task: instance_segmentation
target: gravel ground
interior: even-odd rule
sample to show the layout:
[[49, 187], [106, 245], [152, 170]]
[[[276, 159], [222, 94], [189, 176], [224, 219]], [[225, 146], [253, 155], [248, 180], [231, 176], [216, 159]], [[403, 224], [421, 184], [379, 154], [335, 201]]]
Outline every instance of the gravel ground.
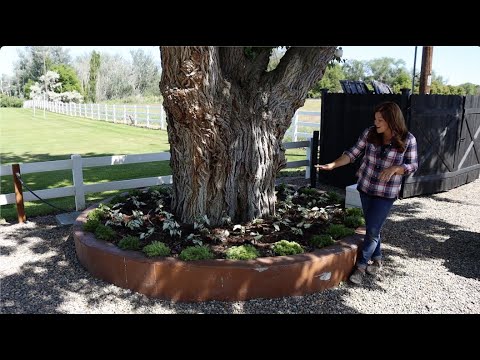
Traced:
[[[396, 201], [391, 214], [383, 230], [385, 265], [383, 274], [377, 277], [367, 276], [362, 287], [344, 283], [336, 288], [311, 295], [276, 299], [229, 302], [178, 303], [154, 299], [115, 286], [94, 278], [80, 266], [76, 258], [70, 227], [57, 227], [54, 216], [32, 218], [26, 224], [0, 225], [0, 313], [156, 313], [329, 313], [480, 313], [480, 225], [478, 214], [480, 210], [480, 179], [476, 181], [444, 193]], [[320, 184], [320, 188], [331, 189]]]

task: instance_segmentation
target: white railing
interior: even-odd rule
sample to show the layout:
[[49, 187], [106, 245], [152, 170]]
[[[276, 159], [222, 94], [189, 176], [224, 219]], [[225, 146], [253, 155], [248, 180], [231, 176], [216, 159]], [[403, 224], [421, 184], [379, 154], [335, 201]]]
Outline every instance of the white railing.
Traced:
[[[163, 105], [137, 105], [115, 104], [111, 105], [103, 104], [79, 104], [73, 103], [51, 102], [40, 100], [29, 100], [24, 102], [24, 108], [32, 108], [34, 112], [38, 109], [71, 116], [84, 117], [92, 119], [110, 122], [150, 128], [158, 128], [166, 130], [166, 124], [165, 113]], [[320, 112], [306, 111], [297, 111], [292, 120], [292, 124], [285, 134], [291, 137], [294, 142], [300, 139], [309, 139], [313, 130], [320, 130]], [[313, 129], [309, 132], [301, 131], [306, 127]]]
[[[292, 119], [292, 123], [290, 127], [285, 134], [291, 136], [294, 142], [298, 140], [298, 138], [310, 138], [312, 131], [316, 130], [320, 131], [321, 112], [305, 111], [297, 111]], [[299, 131], [299, 127], [307, 127], [314, 129], [309, 132]], [[306, 122], [306, 120], [311, 120], [312, 118], [316, 122]], [[318, 117], [318, 123], [316, 121]], [[305, 121], [298, 121], [303, 120]]]
[[[146, 187], [165, 184], [172, 184], [172, 175], [164, 176], [132, 179], [91, 184], [84, 184], [83, 179], [83, 168], [88, 167], [109, 166], [170, 160], [170, 153], [166, 152], [145, 154], [92, 157], [83, 158], [79, 155], [71, 155], [71, 159], [63, 160], [19, 164], [21, 175], [25, 174], [70, 169], [72, 170], [73, 181], [74, 185], [60, 188], [37, 190], [34, 191], [40, 198], [45, 199], [57, 198], [69, 196], [75, 196], [76, 211], [85, 209], [85, 194], [113, 190], [121, 190]], [[311, 139], [307, 141], [286, 143], [283, 144], [286, 149], [299, 148], [307, 147], [307, 159], [298, 161], [287, 162], [286, 168], [292, 168], [306, 166], [306, 178], [310, 178], [310, 149], [312, 141]], [[16, 200], [15, 193], [0, 194], [0, 205], [15, 204]], [[12, 175], [12, 165], [0, 165], [0, 177], [4, 176]], [[34, 195], [29, 192], [25, 191], [23, 198], [25, 202], [38, 200]]]
[[115, 104], [111, 105], [105, 104], [83, 104], [56, 102], [52, 102], [40, 100], [29, 100], [24, 102], [23, 108], [32, 108], [34, 112], [37, 110], [45, 110], [70, 116], [82, 117], [115, 123], [152, 128], [159, 128], [165, 130], [166, 126], [165, 113], [162, 105], [145, 105]]

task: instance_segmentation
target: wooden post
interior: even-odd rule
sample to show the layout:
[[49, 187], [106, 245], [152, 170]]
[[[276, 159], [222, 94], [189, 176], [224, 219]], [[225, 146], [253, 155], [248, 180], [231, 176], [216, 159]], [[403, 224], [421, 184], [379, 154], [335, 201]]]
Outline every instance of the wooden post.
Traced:
[[22, 186], [20, 179], [17, 178], [16, 173], [20, 174], [20, 168], [19, 164], [12, 164], [12, 169], [14, 184], [15, 194], [16, 200], [17, 214], [19, 223], [23, 223], [26, 221], [26, 217], [24, 207], [23, 197]]
[[423, 46], [421, 70], [420, 81], [419, 94], [430, 94], [431, 89], [432, 73], [432, 68], [433, 46]]

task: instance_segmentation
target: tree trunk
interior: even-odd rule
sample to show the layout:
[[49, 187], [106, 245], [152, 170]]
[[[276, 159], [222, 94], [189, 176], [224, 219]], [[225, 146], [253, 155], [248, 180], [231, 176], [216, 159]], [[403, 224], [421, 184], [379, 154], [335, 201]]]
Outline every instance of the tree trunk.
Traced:
[[162, 65], [162, 79], [160, 85], [164, 99], [171, 150], [171, 166], [173, 174], [173, 196], [172, 207], [175, 214], [182, 222], [191, 223], [205, 214], [213, 225], [222, 224], [226, 216], [237, 222], [246, 221], [275, 213], [275, 179], [279, 170], [285, 166], [285, 150], [282, 146], [283, 137], [297, 108], [301, 106], [311, 85], [320, 79], [328, 62], [333, 58], [334, 47], [315, 49], [310, 48], [287, 52], [275, 71], [265, 72], [271, 48], [253, 48], [257, 53], [248, 57], [242, 48], [186, 47], [161, 47]]

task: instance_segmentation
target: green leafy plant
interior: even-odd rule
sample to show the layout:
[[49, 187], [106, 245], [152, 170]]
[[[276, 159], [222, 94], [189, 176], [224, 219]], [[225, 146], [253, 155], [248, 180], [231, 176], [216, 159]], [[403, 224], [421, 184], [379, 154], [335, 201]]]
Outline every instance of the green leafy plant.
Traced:
[[326, 233], [332, 237], [334, 239], [339, 239], [339, 238], [355, 234], [355, 232], [353, 229], [345, 227], [343, 224], [330, 224], [326, 231]]
[[343, 201], [343, 197], [337, 193], [333, 191], [328, 191], [327, 194], [331, 202], [335, 204], [342, 203]]
[[361, 216], [355, 216], [351, 215], [353, 216], [346, 216], [344, 220], [344, 225], [349, 228], [356, 228], [360, 226], [364, 226], [365, 225], [365, 221], [363, 217]]
[[101, 224], [99, 220], [95, 219], [88, 219], [84, 225], [83, 229], [88, 232], [96, 233], [95, 232], [96, 230], [99, 225]]
[[363, 210], [360, 208], [346, 208], [345, 211], [347, 216], [359, 216], [363, 217]]
[[318, 248], [322, 248], [331, 245], [335, 243], [331, 235], [325, 234], [321, 234], [323, 235], [314, 235], [309, 241], [311, 245], [316, 247]]
[[291, 255], [300, 254], [304, 252], [304, 250], [301, 245], [296, 242], [292, 241], [290, 242], [286, 240], [281, 240], [278, 242], [274, 243], [273, 248], [273, 250], [276, 254], [281, 256], [286, 255]]
[[104, 241], [109, 241], [113, 240], [116, 234], [114, 230], [108, 226], [101, 224], [99, 224], [96, 229], [95, 231], [95, 235], [97, 239], [106, 240]]
[[87, 216], [87, 221], [90, 220], [95, 220], [100, 221], [103, 219], [104, 213], [103, 209], [102, 208], [98, 208], [91, 211], [89, 212]]
[[179, 258], [182, 260], [186, 261], [201, 260], [205, 260], [214, 258], [214, 256], [211, 252], [209, 248], [206, 246], [191, 246], [186, 248], [180, 253]]
[[164, 257], [170, 255], [171, 251], [169, 247], [164, 244], [163, 242], [155, 241], [150, 244], [143, 247], [143, 251], [147, 256], [151, 257], [156, 256], [160, 256]]
[[256, 258], [260, 255], [258, 251], [254, 246], [250, 245], [242, 245], [240, 246], [234, 246], [228, 249], [226, 253], [226, 257], [227, 259], [238, 260], [251, 260]]
[[118, 245], [121, 249], [126, 250], [136, 250], [140, 249], [140, 240], [138, 237], [132, 236], [125, 236], [119, 241]]

